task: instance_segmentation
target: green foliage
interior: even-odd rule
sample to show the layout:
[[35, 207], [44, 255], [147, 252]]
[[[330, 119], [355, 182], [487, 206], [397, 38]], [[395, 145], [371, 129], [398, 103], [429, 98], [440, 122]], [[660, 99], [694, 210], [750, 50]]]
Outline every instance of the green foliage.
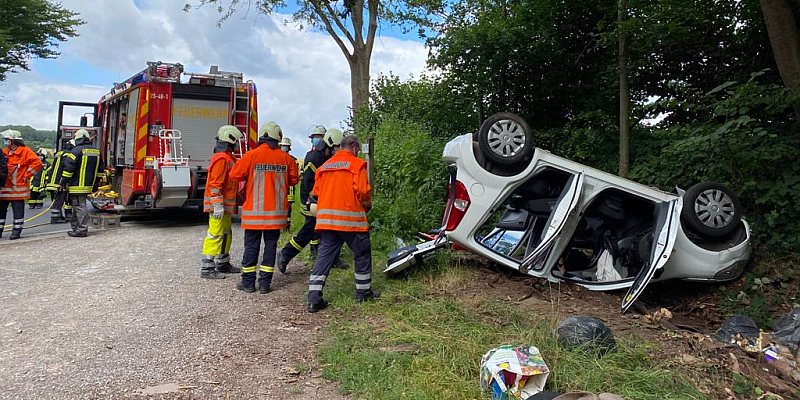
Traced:
[[685, 188], [702, 181], [711, 180], [724, 183], [739, 194], [745, 218], [751, 223], [758, 242], [783, 252], [792, 252], [800, 247], [800, 210], [796, 206], [800, 201], [800, 155], [797, 150], [800, 146], [800, 127], [794, 117], [794, 105], [800, 104], [800, 94], [789, 91], [778, 85], [758, 83], [756, 75], [745, 83], [726, 83], [706, 93], [688, 89], [685, 101], [674, 102], [672, 106], [695, 112], [699, 117], [690, 123], [670, 126], [655, 133], [664, 148], [648, 157], [638, 160], [631, 170], [631, 178], [668, 189], [676, 185]]
[[23, 140], [27, 147], [31, 148], [34, 151], [38, 151], [39, 148], [53, 149], [55, 145], [55, 131], [47, 131], [37, 130], [29, 126], [8, 125], [4, 126], [0, 126], [0, 131], [11, 129], [17, 130], [21, 132]]
[[76, 27], [85, 23], [77, 18], [78, 14], [64, 8], [61, 4], [46, 0], [0, 0], [0, 82], [5, 80], [6, 74], [20, 68], [27, 70], [29, 61], [32, 57], [43, 58], [54, 58], [60, 54], [55, 50], [59, 43], [77, 35]]
[[440, 223], [445, 202], [446, 169], [439, 159], [444, 142], [432, 138], [422, 126], [413, 122], [401, 120], [393, 115], [384, 115], [375, 127], [356, 126], [359, 133], [363, 135], [372, 135], [375, 139], [375, 174], [373, 208], [370, 213], [371, 224], [374, 234], [374, 248], [388, 250], [396, 246], [394, 238], [410, 239], [415, 232], [431, 230]]
[[365, 304], [356, 304], [352, 298], [352, 275], [335, 271], [326, 283], [326, 295], [333, 306], [342, 310], [346, 318], [331, 320], [325, 342], [319, 350], [324, 376], [340, 382], [344, 391], [362, 399], [472, 399], [485, 398], [479, 387], [479, 360], [488, 350], [497, 346], [515, 343], [530, 343], [539, 348], [551, 371], [547, 386], [548, 390], [567, 391], [614, 392], [630, 399], [668, 398], [697, 399], [708, 398], [690, 384], [685, 373], [654, 360], [650, 355], [658, 347], [638, 340], [618, 340], [618, 348], [601, 359], [597, 359], [580, 351], [569, 351], [561, 348], [550, 333], [555, 324], [555, 315], [534, 314], [525, 308], [504, 302], [486, 300], [473, 304], [463, 304], [455, 297], [440, 293], [459, 290], [472, 277], [469, 270], [446, 265], [448, 258], [443, 255], [428, 260], [423, 268], [415, 269], [406, 280], [389, 280], [381, 275], [373, 283], [384, 291], [380, 300]]

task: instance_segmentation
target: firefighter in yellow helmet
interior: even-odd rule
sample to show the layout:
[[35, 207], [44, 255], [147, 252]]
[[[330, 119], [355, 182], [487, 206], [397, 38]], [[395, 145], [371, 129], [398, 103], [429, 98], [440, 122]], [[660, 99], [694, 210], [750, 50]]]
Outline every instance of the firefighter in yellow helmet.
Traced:
[[203, 255], [201, 271], [201, 278], [214, 279], [225, 279], [224, 273], [239, 273], [240, 269], [230, 264], [230, 250], [232, 242], [231, 216], [237, 212], [236, 196], [239, 182], [228, 176], [235, 163], [233, 152], [236, 145], [243, 136], [242, 132], [236, 127], [229, 125], [224, 125], [218, 129], [214, 154], [210, 162], [204, 196], [204, 211], [209, 213], [209, 225], [203, 246]]
[[[246, 200], [242, 208], [241, 225], [244, 230], [244, 253], [242, 263], [242, 280], [237, 285], [237, 289], [247, 292], [255, 292], [256, 269], [259, 270], [259, 287], [262, 294], [269, 293], [274, 269], [277, 243], [281, 230], [287, 226], [288, 201], [287, 190], [298, 182], [297, 164], [288, 154], [280, 150], [278, 143], [283, 137], [281, 128], [275, 122], [270, 122], [259, 130], [259, 147], [248, 152], [236, 162], [230, 174], [234, 180], [247, 180], [247, 193]], [[260, 266], [258, 260], [262, 238], [264, 243], [264, 253]]]
[[67, 186], [72, 206], [72, 215], [70, 221], [72, 230], [67, 233], [72, 237], [84, 237], [88, 236], [89, 215], [87, 205], [87, 196], [92, 193], [98, 176], [98, 172], [101, 168], [100, 151], [92, 146], [92, 140], [88, 131], [80, 128], [74, 135], [75, 147], [69, 152], [64, 155], [64, 168], [62, 176], [62, 186]]

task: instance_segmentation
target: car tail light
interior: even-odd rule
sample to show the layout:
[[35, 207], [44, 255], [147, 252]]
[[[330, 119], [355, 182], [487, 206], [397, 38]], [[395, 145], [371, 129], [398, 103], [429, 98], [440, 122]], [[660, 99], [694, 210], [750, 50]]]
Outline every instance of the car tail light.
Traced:
[[464, 216], [470, 205], [470, 199], [466, 188], [462, 182], [455, 180], [455, 190], [451, 190], [450, 193], [453, 193], [452, 205], [446, 223], [446, 230], [451, 231], [457, 228]]

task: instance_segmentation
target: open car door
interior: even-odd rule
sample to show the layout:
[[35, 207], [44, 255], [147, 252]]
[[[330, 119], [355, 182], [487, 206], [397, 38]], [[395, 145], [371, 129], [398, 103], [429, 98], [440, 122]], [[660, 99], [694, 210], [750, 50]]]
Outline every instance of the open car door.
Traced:
[[[538, 245], [529, 255], [524, 258], [519, 267], [520, 272], [526, 273], [530, 270], [532, 266], [543, 265], [555, 242], [560, 235], [570, 217], [578, 206], [583, 188], [584, 177], [583, 173], [577, 173], [571, 177], [569, 182], [562, 192], [555, 208], [551, 213], [547, 222], [546, 228], [543, 232]], [[539, 266], [532, 269], [541, 269]]]
[[622, 314], [627, 311], [643, 292], [654, 276], [668, 261], [675, 243], [677, 232], [679, 228], [681, 211], [683, 204], [683, 190], [678, 190], [679, 195], [677, 199], [657, 205], [655, 212], [656, 215], [654, 227], [654, 242], [651, 246], [651, 251], [649, 263], [645, 265], [636, 277], [624, 298], [621, 307]]

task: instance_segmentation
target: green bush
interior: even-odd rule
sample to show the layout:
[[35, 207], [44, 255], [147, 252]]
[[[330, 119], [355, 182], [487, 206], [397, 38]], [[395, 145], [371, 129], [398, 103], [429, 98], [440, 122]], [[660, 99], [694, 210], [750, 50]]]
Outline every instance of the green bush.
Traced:
[[793, 252], [800, 244], [800, 177], [800, 134], [792, 105], [798, 105], [798, 93], [793, 93], [777, 85], [757, 83], [755, 73], [753, 79], [744, 83], [728, 82], [709, 92], [691, 95], [677, 106], [696, 111], [698, 118], [691, 122], [678, 124], [657, 132], [658, 139], [664, 144], [662, 150], [633, 164], [630, 177], [638, 181], [671, 190], [675, 185], [686, 188], [698, 182], [710, 180], [724, 183], [740, 196], [744, 216], [751, 224], [758, 242], [782, 253]]
[[[360, 121], [368, 121], [363, 124], [356, 123], [356, 131], [363, 136], [373, 136], [375, 140], [375, 175], [373, 208], [370, 213], [374, 248], [386, 251], [396, 247], [396, 237], [408, 241], [417, 231], [427, 231], [437, 226], [441, 222], [445, 201], [447, 178], [446, 168], [441, 160], [441, 152], [445, 142], [431, 137], [426, 129], [419, 124], [399, 119], [393, 115], [386, 115], [376, 119], [374, 115], [364, 115]], [[370, 113], [366, 110], [363, 114]]]

